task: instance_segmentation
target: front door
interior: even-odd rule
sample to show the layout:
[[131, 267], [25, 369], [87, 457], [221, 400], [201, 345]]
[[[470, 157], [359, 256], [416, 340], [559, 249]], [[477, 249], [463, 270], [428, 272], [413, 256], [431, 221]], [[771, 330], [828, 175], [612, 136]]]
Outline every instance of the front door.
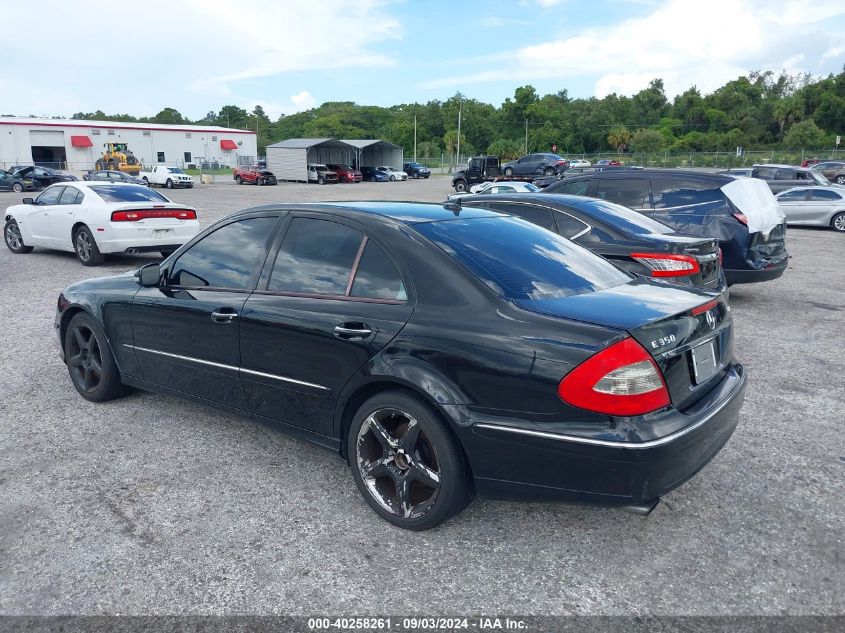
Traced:
[[806, 212], [809, 196], [809, 190], [802, 189], [801, 189], [780, 194], [777, 199], [780, 208], [786, 217], [788, 223], [802, 223], [807, 221]]
[[27, 220], [29, 223], [29, 230], [32, 236], [34, 245], [54, 246], [58, 243], [57, 236], [52, 235], [49, 218], [51, 214], [57, 206], [60, 198], [65, 189], [65, 186], [54, 186], [48, 188], [44, 191], [35, 199], [34, 207], [27, 216]]
[[261, 415], [328, 436], [332, 434], [334, 406], [343, 387], [355, 373], [397, 335], [409, 318], [413, 309], [397, 265], [381, 244], [355, 225], [344, 220], [323, 219], [304, 213], [296, 216], [289, 224], [274, 262], [268, 261], [257, 291], [246, 300], [241, 321], [241, 376], [252, 410]]
[[145, 381], [197, 397], [246, 410], [247, 406], [239, 375], [240, 356], [239, 333], [244, 303], [255, 285], [278, 219], [274, 213], [235, 220], [222, 226], [195, 243], [166, 270], [161, 287], [141, 289], [134, 298], [131, 313], [134, 349]]

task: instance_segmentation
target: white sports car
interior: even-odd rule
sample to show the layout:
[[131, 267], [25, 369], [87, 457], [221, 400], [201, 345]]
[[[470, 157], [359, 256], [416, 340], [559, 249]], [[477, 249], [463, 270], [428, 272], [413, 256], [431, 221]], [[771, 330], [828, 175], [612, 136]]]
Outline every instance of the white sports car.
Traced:
[[389, 178], [389, 180], [394, 181], [399, 180], [404, 181], [408, 180], [408, 174], [404, 171], [388, 166], [379, 166], [375, 168], [375, 169], [386, 174]]
[[570, 161], [569, 168], [573, 168], [590, 167], [591, 165], [590, 161], [583, 159], [574, 159]]
[[107, 253], [159, 252], [165, 257], [195, 236], [200, 230], [196, 209], [173, 202], [161, 194], [145, 186], [133, 184], [77, 181], [56, 183], [46, 188], [35, 198], [24, 198], [23, 203], [8, 208], [5, 215], [4, 238], [7, 247], [15, 254], [29, 253], [35, 246], [75, 253], [83, 266], [101, 265]]

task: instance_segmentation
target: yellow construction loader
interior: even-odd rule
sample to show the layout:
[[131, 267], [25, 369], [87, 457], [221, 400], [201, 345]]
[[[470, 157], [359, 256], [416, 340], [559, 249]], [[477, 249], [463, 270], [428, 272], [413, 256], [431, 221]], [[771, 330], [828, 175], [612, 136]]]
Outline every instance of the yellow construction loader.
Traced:
[[105, 150], [102, 154], [102, 158], [98, 159], [95, 164], [95, 170], [113, 170], [123, 172], [132, 175], [137, 175], [141, 170], [142, 166], [140, 162], [129, 149], [127, 143], [104, 143]]

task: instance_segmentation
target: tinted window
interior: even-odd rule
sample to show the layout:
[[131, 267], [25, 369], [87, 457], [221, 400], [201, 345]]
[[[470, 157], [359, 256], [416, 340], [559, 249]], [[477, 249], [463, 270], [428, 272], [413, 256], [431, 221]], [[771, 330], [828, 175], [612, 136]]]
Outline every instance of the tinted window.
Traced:
[[813, 200], [834, 201], [838, 201], [842, 199], [842, 197], [838, 192], [831, 190], [813, 190], [811, 193], [811, 199]]
[[169, 202], [168, 199], [159, 193], [143, 185], [94, 185], [89, 188], [106, 202]]
[[380, 247], [371, 241], [368, 241], [358, 267], [351, 290], [351, 296], [383, 299], [406, 300], [406, 292], [400, 276], [394, 265]]
[[802, 190], [797, 191], [793, 191], [779, 195], [777, 198], [780, 201], [802, 201], [806, 199], [806, 192]]
[[517, 218], [500, 217], [496, 218], [459, 219], [448, 221], [415, 224], [414, 228], [454, 258], [498, 294], [512, 300], [563, 297], [625, 284], [630, 278], [608, 262], [560, 236]]
[[720, 202], [725, 198], [719, 186], [702, 180], [679, 178], [656, 178], [651, 181], [654, 209], [694, 205], [712, 202]]
[[555, 218], [559, 233], [565, 237], [570, 239], [589, 230], [590, 226], [575, 217], [563, 212], [559, 212], [555, 214]]
[[266, 241], [276, 222], [276, 218], [252, 218], [239, 221], [223, 226], [205, 237], [194, 245], [177, 260], [170, 275], [170, 283], [174, 285], [194, 287], [210, 287], [236, 289], [249, 289], [252, 273], [263, 257]]
[[674, 232], [672, 228], [662, 223], [623, 206], [598, 200], [592, 201], [577, 205], [588, 210], [590, 214], [617, 228], [636, 235], [651, 234], [666, 234]]
[[774, 180], [784, 180], [803, 179], [807, 179], [799, 173], [796, 178], [796, 172], [792, 170], [780, 169], [775, 170]]
[[564, 182], [552, 185], [546, 189], [547, 192], [554, 193], [587, 196], [590, 186], [591, 180], [585, 179], [586, 180], [573, 181], [569, 182], [565, 181]]
[[51, 205], [58, 204], [58, 200], [66, 187], [50, 187], [40, 194], [36, 200], [36, 203], [40, 205]]
[[775, 170], [772, 168], [757, 168], [752, 173], [753, 176], [763, 179], [774, 179], [775, 175]]
[[538, 226], [554, 231], [555, 227], [551, 209], [534, 205], [520, 204], [498, 204], [494, 203], [489, 206], [494, 210], [513, 215], [524, 219]]
[[631, 208], [643, 208], [649, 205], [648, 201], [649, 187], [649, 180], [645, 179], [621, 179], [610, 178], [606, 179], [598, 179], [595, 197]]
[[360, 232], [347, 226], [330, 221], [307, 218], [295, 218], [287, 232], [275, 262], [269, 284], [269, 290], [306, 294], [329, 295], [346, 295], [352, 268], [363, 238]]
[[59, 204], [66, 205], [76, 204], [81, 202], [83, 196], [80, 191], [72, 187], [66, 187], [59, 200]]
[[105, 172], [98, 172], [100, 173], [95, 173], [93, 177], [94, 180], [109, 180], [110, 176], [110, 174]]

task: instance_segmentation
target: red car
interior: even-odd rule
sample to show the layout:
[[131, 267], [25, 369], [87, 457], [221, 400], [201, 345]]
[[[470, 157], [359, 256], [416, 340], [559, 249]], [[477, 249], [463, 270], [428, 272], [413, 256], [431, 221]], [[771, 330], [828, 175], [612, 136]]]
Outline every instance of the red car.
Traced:
[[812, 166], [821, 162], [821, 159], [815, 158], [811, 158], [813, 159], [806, 159], [802, 160], [801, 165], [801, 167], [806, 167], [804, 168], [812, 167]]
[[274, 174], [265, 168], [260, 167], [256, 165], [244, 166], [236, 167], [233, 171], [233, 178], [237, 184], [249, 183], [259, 185], [273, 185], [277, 184], [277, 180]]
[[340, 164], [327, 164], [328, 168], [337, 173], [339, 181], [340, 183], [348, 182], [357, 183], [363, 181], [363, 176], [361, 171], [352, 168], [346, 165]]
[[623, 164], [619, 161], [614, 159], [603, 159], [596, 162], [594, 166], [620, 166]]

